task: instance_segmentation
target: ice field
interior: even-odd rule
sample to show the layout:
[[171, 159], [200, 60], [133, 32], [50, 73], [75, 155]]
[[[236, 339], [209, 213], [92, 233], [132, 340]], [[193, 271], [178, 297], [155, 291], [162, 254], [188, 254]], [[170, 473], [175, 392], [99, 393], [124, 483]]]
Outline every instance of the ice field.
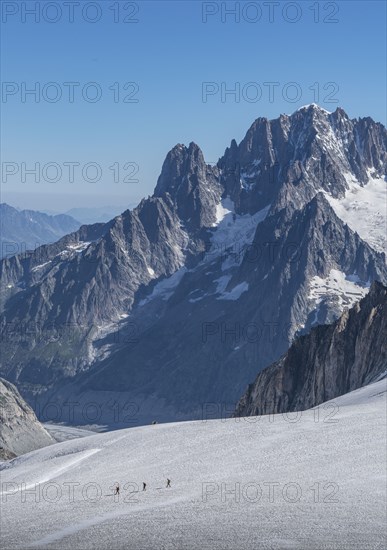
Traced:
[[[316, 549], [376, 550], [386, 548], [386, 380], [382, 380], [312, 410], [284, 415], [162, 424], [128, 429], [69, 440], [32, 452], [1, 465], [1, 546], [3, 550], [35, 548], [75, 550], [100, 549], [169, 549], [190, 550], [201, 549]], [[120, 497], [112, 495], [116, 481], [120, 484]], [[166, 488], [166, 478], [171, 478], [171, 488]], [[147, 490], [142, 492], [142, 482], [147, 482]]]

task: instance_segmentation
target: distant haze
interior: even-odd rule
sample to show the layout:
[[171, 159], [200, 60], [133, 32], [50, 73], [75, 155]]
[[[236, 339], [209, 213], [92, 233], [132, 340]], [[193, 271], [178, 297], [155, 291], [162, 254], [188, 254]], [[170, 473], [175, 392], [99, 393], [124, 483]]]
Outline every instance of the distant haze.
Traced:
[[[1, 202], [5, 202], [15, 208], [35, 210], [52, 214], [65, 213], [72, 209], [76, 208], [98, 210], [114, 211], [116, 215], [124, 211], [129, 208], [133, 208], [143, 197], [127, 196], [120, 197], [107, 195], [88, 195], [76, 194], [27, 192], [27, 193], [2, 190], [0, 196]], [[73, 212], [69, 214], [77, 219]]]

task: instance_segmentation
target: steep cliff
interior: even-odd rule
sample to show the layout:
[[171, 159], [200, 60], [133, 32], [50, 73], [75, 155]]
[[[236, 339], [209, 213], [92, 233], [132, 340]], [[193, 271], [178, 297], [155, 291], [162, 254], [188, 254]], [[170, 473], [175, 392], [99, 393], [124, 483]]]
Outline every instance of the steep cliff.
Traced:
[[31, 408], [23, 399], [14, 385], [0, 377], [0, 459], [6, 460], [18, 455], [49, 445], [55, 442], [37, 419], [35, 414]]
[[278, 361], [261, 371], [242, 397], [237, 406], [235, 416], [246, 416], [304, 410], [361, 387], [387, 375], [387, 288], [376, 281], [372, 286], [370, 292], [352, 308], [344, 311], [340, 318], [330, 325], [323, 325], [313, 328], [310, 333], [296, 339], [289, 349]]

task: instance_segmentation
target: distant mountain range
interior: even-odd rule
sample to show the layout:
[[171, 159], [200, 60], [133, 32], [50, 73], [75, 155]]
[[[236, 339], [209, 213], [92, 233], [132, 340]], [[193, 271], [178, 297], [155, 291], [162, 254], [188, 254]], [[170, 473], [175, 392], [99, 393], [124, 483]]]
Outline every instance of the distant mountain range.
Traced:
[[10, 206], [5, 203], [0, 203], [0, 234], [1, 252], [0, 257], [9, 257], [16, 254], [20, 254], [30, 250], [33, 250], [44, 244], [51, 243], [56, 241], [68, 233], [75, 231], [80, 227], [81, 223], [72, 217], [67, 215], [61, 214], [52, 216], [41, 212], [30, 210], [19, 210]]
[[258, 117], [239, 144], [233, 140], [216, 166], [207, 165], [199, 146], [178, 144], [167, 154], [153, 195], [105, 224], [85, 225], [54, 243], [42, 246], [32, 253], [5, 259], [0, 264], [3, 350], [0, 373], [15, 382], [32, 404], [55, 399], [59, 403], [100, 403], [103, 421], [109, 423], [113, 416], [105, 403], [136, 404], [136, 422], [200, 418], [205, 403], [232, 411], [248, 383], [265, 367], [282, 357], [297, 336], [310, 332], [315, 325], [331, 323], [369, 292], [373, 280], [387, 284], [386, 247], [386, 216], [387, 130], [369, 117], [351, 120], [340, 107], [332, 114], [313, 104], [273, 120]]
[[120, 214], [122, 211], [135, 205], [125, 204], [127, 205], [121, 206], [86, 207], [81, 207], [73, 208], [65, 212], [65, 214], [74, 218], [78, 220], [83, 224], [105, 223]]
[[[121, 206], [108, 205], [99, 207], [75, 207], [63, 212], [63, 214], [68, 215], [78, 220], [83, 224], [105, 223], [117, 216], [123, 211], [129, 208], [130, 209], [137, 205], [134, 203], [125, 203]], [[45, 213], [51, 215], [58, 215], [59, 211], [44, 210]]]

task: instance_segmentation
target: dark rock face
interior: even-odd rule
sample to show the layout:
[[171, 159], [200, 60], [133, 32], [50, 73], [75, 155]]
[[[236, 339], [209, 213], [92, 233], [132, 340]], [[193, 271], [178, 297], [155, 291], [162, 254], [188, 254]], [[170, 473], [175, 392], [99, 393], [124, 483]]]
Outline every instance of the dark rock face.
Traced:
[[351, 309], [345, 311], [337, 321], [330, 325], [321, 325], [312, 329], [310, 333], [295, 340], [289, 349], [278, 361], [261, 371], [242, 397], [237, 406], [235, 416], [248, 416], [304, 410], [361, 387], [387, 374], [387, 288], [380, 283], [374, 282], [368, 295], [359, 302]]
[[0, 378], [0, 458], [4, 460], [8, 460], [16, 456], [51, 444], [55, 442], [39, 422], [30, 406], [23, 400], [15, 386], [2, 378]]
[[0, 460], [2, 461], [6, 461], [11, 460], [17, 456], [16, 454], [2, 447], [0, 447]]
[[[387, 156], [387, 133], [384, 127], [368, 118], [351, 120], [342, 109], [338, 108], [334, 113], [329, 114], [314, 104], [296, 111], [292, 116], [282, 115], [276, 120], [257, 118], [238, 147], [234, 140], [218, 164], [225, 174], [225, 185], [226, 191], [243, 212], [251, 212], [275, 200], [278, 210], [292, 204], [295, 209], [309, 201], [318, 190], [323, 190], [335, 197], [343, 196], [347, 187], [345, 173], [353, 174], [364, 185], [368, 180], [367, 169], [372, 167], [381, 174], [386, 174]], [[255, 193], [249, 192], [255, 187]]]
[[43, 244], [54, 242], [67, 234], [77, 230], [81, 225], [78, 221], [71, 217], [63, 214], [51, 216], [37, 211], [27, 210], [20, 211], [4, 203], [0, 204], [0, 246], [1, 244], [0, 258], [8, 257], [34, 249]]
[[193, 230], [211, 226], [216, 221], [215, 211], [223, 190], [219, 182], [219, 170], [206, 165], [202, 152], [198, 146], [192, 142], [188, 148], [180, 144], [174, 147], [168, 154], [165, 160], [155, 189], [154, 196], [161, 197], [168, 194], [176, 205], [178, 214], [181, 220], [184, 220], [185, 224]]
[[[78, 401], [103, 398], [106, 392], [123, 395], [142, 405], [152, 397], [164, 419], [199, 417], [203, 402], [215, 402], [233, 406], [250, 379], [286, 351], [296, 335], [338, 318], [344, 309], [366, 294], [372, 280], [387, 283], [386, 258], [336, 214], [329, 200], [344, 198], [351, 180], [362, 190], [374, 176], [382, 177], [387, 171], [387, 132], [383, 126], [368, 119], [351, 120], [340, 108], [331, 114], [313, 105], [274, 120], [257, 118], [239, 145], [233, 140], [215, 168], [207, 165], [197, 144], [177, 145], [168, 153], [153, 195], [105, 224], [86, 225], [55, 243], [0, 261], [2, 350], [0, 372], [17, 383], [29, 400], [54, 398], [60, 401], [75, 393]], [[156, 418], [151, 403], [148, 418]]]

